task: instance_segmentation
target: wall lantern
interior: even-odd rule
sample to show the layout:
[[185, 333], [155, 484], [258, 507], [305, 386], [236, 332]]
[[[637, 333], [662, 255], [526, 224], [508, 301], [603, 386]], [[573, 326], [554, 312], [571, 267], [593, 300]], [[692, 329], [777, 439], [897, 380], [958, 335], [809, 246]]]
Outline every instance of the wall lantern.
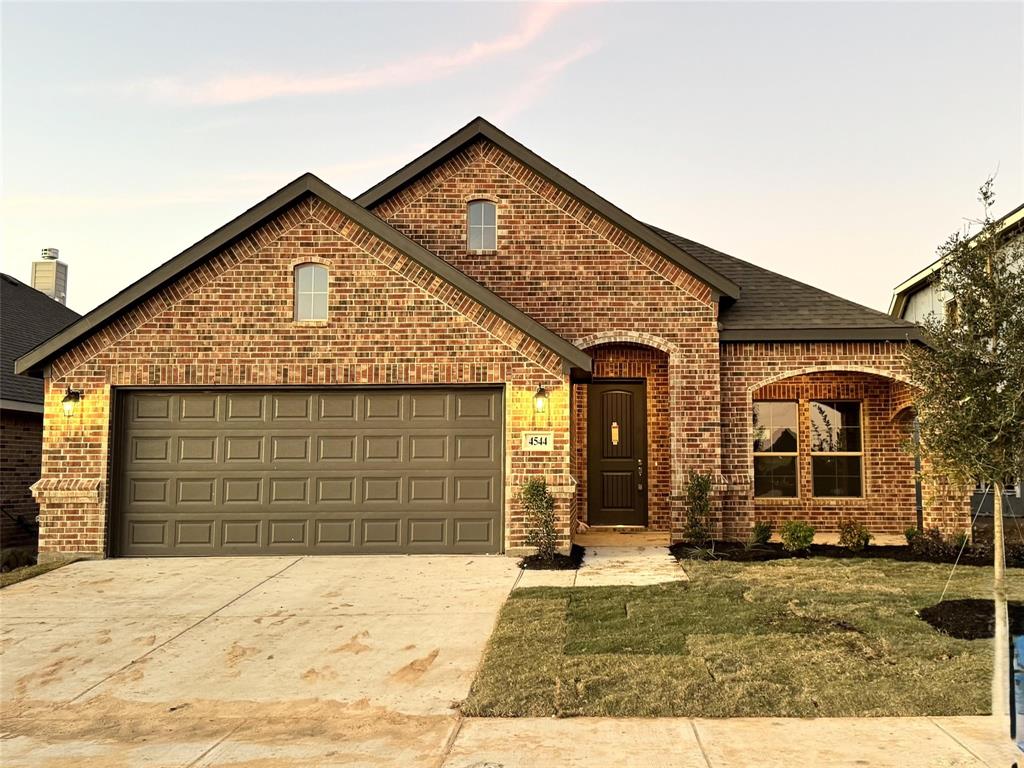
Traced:
[[549, 395], [543, 386], [539, 386], [534, 396], [534, 404], [536, 413], [541, 414], [546, 411]]
[[78, 403], [82, 398], [83, 394], [83, 390], [75, 390], [68, 386], [64, 397], [62, 401], [62, 405], [65, 416], [70, 418], [74, 413]]

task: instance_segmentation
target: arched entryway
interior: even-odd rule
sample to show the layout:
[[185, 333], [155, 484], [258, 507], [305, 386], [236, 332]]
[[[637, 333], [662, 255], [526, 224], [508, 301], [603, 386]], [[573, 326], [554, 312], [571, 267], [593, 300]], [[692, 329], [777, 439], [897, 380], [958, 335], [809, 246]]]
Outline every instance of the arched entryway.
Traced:
[[643, 339], [646, 343], [606, 336], [577, 342], [593, 358], [593, 374], [591, 382], [573, 384], [573, 404], [574, 476], [577, 481], [577, 507], [580, 519], [591, 525], [639, 526], [654, 530], [670, 530], [671, 516], [669, 502], [672, 480], [672, 433], [669, 379], [671, 346], [652, 337]]

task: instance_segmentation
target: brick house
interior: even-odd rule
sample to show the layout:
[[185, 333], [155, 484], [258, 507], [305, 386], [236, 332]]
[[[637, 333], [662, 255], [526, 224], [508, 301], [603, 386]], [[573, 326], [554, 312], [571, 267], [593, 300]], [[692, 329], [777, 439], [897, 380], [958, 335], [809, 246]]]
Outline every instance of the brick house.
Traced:
[[78, 318], [78, 314], [33, 288], [6, 274], [0, 274], [0, 550], [36, 546], [38, 506], [29, 489], [40, 477], [43, 425], [43, 381], [15, 374], [15, 360]]
[[[528, 477], [544, 476], [556, 498], [562, 545], [568, 545], [580, 519], [591, 525], [635, 526], [681, 534], [687, 480], [697, 470], [715, 476], [715, 525], [722, 536], [744, 536], [755, 520], [807, 519], [828, 532], [842, 515], [863, 519], [874, 533], [899, 533], [916, 522], [913, 460], [902, 450], [912, 407], [903, 351], [917, 336], [913, 326], [636, 220], [479, 117], [353, 201], [311, 175], [301, 177], [125, 290], [18, 362], [19, 371], [44, 377], [47, 395], [43, 477], [34, 489], [42, 511], [41, 547], [49, 556], [413, 552], [516, 552], [524, 548], [526, 528], [515, 492]], [[962, 494], [936, 490], [920, 512], [925, 523], [955, 529], [966, 522]], [[67, 388], [82, 393], [70, 418], [61, 413]]]

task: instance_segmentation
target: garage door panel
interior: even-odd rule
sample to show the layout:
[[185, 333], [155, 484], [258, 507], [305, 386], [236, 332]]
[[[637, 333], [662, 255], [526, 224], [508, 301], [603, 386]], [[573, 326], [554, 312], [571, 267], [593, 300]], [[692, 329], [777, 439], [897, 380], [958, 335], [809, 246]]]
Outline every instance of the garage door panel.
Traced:
[[118, 468], [115, 516], [117, 553], [127, 555], [407, 552], [500, 552], [502, 470], [501, 391], [430, 388], [410, 389], [294, 391], [219, 390], [125, 393], [117, 434]]
[[320, 434], [318, 438], [318, 449], [317, 456], [319, 462], [340, 462], [351, 463], [357, 460], [357, 439], [355, 434], [329, 435]]
[[355, 422], [357, 415], [357, 407], [358, 395], [345, 393], [330, 393], [318, 395], [318, 417], [321, 422]]
[[169, 395], [139, 395], [133, 402], [133, 420], [137, 423], [172, 422], [171, 398]]
[[365, 421], [378, 423], [386, 421], [400, 422], [404, 418], [406, 395], [399, 393], [387, 391], [369, 393], [363, 394], [363, 417]]
[[236, 464], [248, 462], [255, 463], [262, 463], [265, 454], [264, 447], [264, 440], [263, 436], [243, 435], [229, 435], [224, 437], [225, 448], [224, 452], [225, 462], [229, 464]]
[[310, 446], [311, 438], [307, 436], [296, 436], [286, 435], [271, 437], [271, 454], [273, 462], [289, 462], [296, 461], [308, 463], [310, 459]]
[[187, 436], [178, 437], [178, 461], [183, 463], [192, 462], [201, 462], [205, 464], [217, 463], [219, 436], [215, 435]]
[[203, 421], [215, 423], [218, 421], [219, 399], [218, 395], [209, 393], [201, 394], [187, 394], [179, 397], [180, 413], [180, 421], [185, 422]]
[[172, 455], [171, 445], [172, 439], [169, 435], [159, 435], [157, 436], [132, 436], [130, 440], [131, 450], [130, 455], [132, 462], [149, 464], [158, 463], [170, 463]]
[[266, 406], [266, 395], [246, 393], [237, 393], [223, 395], [226, 403], [226, 421], [231, 423], [244, 422], [252, 422], [261, 423], [265, 420]]
[[290, 423], [299, 422], [307, 422], [311, 420], [312, 406], [312, 395], [304, 394], [277, 394], [272, 396], [273, 410], [273, 421]]
[[389, 464], [403, 461], [403, 435], [399, 434], [364, 436], [362, 457], [365, 462], [385, 462]]

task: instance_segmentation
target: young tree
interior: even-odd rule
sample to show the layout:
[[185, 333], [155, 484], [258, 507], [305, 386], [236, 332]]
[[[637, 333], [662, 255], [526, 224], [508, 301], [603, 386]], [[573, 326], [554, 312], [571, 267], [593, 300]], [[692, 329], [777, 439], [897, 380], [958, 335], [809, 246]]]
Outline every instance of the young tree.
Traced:
[[945, 319], [931, 317], [923, 323], [926, 346], [913, 345], [908, 355], [912, 377], [921, 388], [916, 401], [922, 453], [930, 459], [935, 473], [966, 486], [980, 480], [988, 483], [994, 492], [994, 593], [996, 616], [996, 661], [993, 679], [993, 714], [1008, 712], [1009, 646], [1003, 527], [1003, 490], [1007, 479], [1024, 475], [1024, 234], [1014, 234], [991, 216], [994, 197], [991, 178], [979, 190], [984, 217], [974, 223], [980, 228], [974, 235], [954, 234], [937, 250], [942, 264], [937, 274], [937, 285], [949, 298]]

